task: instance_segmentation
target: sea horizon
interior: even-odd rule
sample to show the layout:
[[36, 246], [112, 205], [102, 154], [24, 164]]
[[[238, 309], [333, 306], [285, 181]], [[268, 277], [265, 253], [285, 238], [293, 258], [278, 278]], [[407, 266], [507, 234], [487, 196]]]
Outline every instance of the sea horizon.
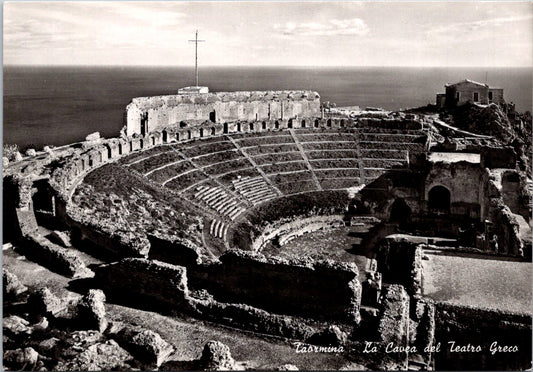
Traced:
[[[80, 65], [4, 65], [3, 77], [4, 89], [4, 108], [3, 143], [17, 143], [21, 148], [30, 147], [41, 148], [46, 145], [62, 145], [83, 140], [87, 134], [98, 131], [104, 137], [117, 136], [123, 124], [124, 110], [133, 97], [176, 94], [178, 88], [195, 85], [193, 66], [103, 65], [94, 66]], [[489, 86], [504, 88], [504, 97], [509, 102], [514, 102], [518, 111], [531, 111], [532, 93], [531, 69], [527, 67], [446, 67], [332, 66], [201, 66], [199, 70], [200, 78], [199, 85], [208, 86], [210, 91], [291, 90], [303, 89], [317, 91], [323, 101], [335, 102], [338, 106], [381, 107], [388, 110], [397, 110], [434, 104], [436, 93], [443, 93], [445, 84], [460, 81], [466, 78], [484, 83], [487, 77]]]
[[[476, 69], [480, 68], [487, 69], [529, 69], [533, 71], [533, 66], [485, 66], [481, 65], [477, 66], [465, 65], [425, 65], [421, 66], [409, 65], [200, 65], [199, 69], [206, 68], [262, 68], [266, 67], [273, 68], [282, 67], [305, 68], [391, 68], [414, 68], [418, 69], [433, 68], [453, 68]], [[94, 65], [80, 64], [3, 64], [3, 68], [10, 67], [37, 67], [41, 68], [46, 67], [69, 67], [92, 68], [108, 67], [127, 68], [193, 68], [191, 65], [145, 65], [141, 64], [135, 65], [113, 64], [98, 64]]]

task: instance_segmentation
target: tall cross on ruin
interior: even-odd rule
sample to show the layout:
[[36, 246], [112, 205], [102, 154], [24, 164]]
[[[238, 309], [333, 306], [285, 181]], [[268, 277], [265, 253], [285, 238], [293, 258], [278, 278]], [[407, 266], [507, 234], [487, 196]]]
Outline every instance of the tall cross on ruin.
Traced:
[[199, 86], [198, 79], [198, 43], [201, 42], [205, 42], [205, 40], [199, 40], [198, 37], [198, 30], [196, 30], [196, 36], [194, 40], [189, 40], [189, 42], [195, 42], [195, 70], [196, 82], [196, 86]]

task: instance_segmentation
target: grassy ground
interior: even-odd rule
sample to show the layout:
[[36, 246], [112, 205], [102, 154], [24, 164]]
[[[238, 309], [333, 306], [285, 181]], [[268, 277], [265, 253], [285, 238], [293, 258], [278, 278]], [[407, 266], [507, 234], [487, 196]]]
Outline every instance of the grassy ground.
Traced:
[[423, 294], [436, 300], [476, 307], [481, 307], [520, 312], [531, 312], [532, 294], [532, 264], [528, 262], [521, 262], [505, 258], [490, 259], [480, 255], [466, 254], [446, 254], [440, 251], [426, 251], [425, 254], [430, 260], [423, 260]]

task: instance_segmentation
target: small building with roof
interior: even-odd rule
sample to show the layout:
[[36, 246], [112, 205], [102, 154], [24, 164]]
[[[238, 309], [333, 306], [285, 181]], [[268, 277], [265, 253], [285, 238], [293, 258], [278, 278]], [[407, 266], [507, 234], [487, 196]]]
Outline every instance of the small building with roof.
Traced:
[[485, 105], [493, 103], [500, 104], [504, 103], [503, 92], [503, 88], [490, 87], [489, 85], [467, 79], [453, 84], [445, 84], [445, 94], [441, 93], [436, 95], [436, 104], [438, 108], [450, 108], [463, 105], [469, 102]]

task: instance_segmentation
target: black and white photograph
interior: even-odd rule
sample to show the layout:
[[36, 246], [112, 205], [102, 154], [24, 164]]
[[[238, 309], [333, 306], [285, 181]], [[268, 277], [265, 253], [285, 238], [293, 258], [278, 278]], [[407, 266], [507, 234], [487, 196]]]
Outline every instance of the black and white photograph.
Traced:
[[532, 215], [533, 1], [121, 1], [3, 1], [2, 231], [3, 315], [2, 369], [10, 371], [203, 371], [208, 370], [511, 371], [532, 370]]

